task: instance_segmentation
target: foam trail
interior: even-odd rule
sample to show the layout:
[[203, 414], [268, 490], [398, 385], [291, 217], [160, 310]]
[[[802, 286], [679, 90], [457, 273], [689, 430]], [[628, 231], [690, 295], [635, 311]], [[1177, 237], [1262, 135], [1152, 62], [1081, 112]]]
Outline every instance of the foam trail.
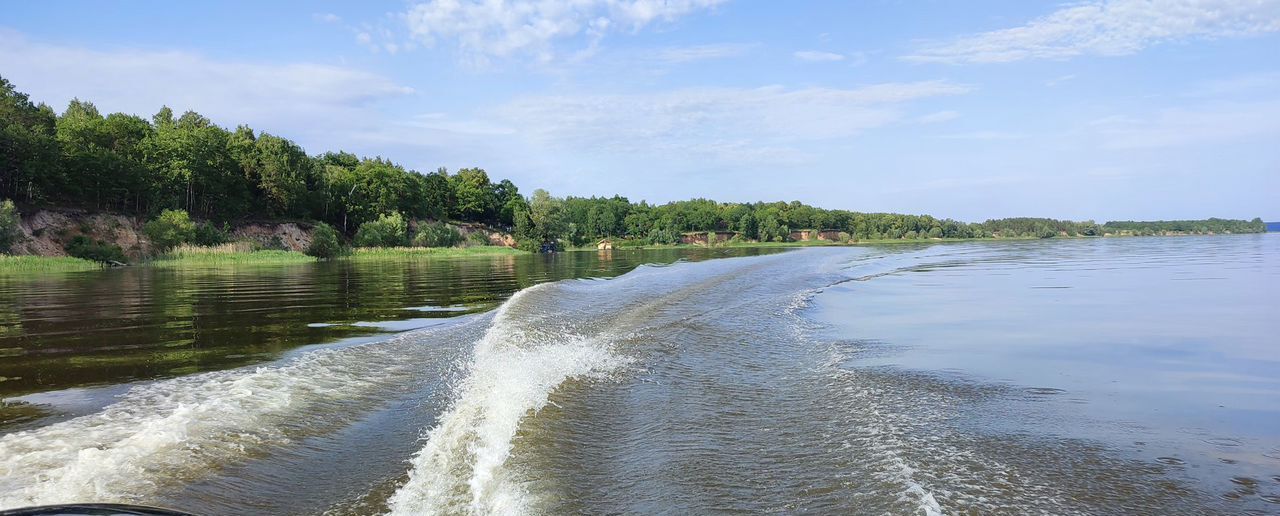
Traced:
[[[376, 392], [395, 377], [394, 373], [383, 376], [368, 374], [368, 364], [378, 364], [387, 351], [371, 345], [341, 350], [320, 350], [279, 365], [201, 374], [138, 386], [124, 395], [121, 400], [96, 413], [36, 429], [0, 436], [0, 509], [32, 505], [78, 502], [144, 502], [165, 486], [192, 480], [213, 466], [244, 456], [247, 450], [288, 439], [283, 426], [300, 411]], [[324, 411], [343, 410], [339, 405]]]
[[455, 513], [492, 514], [521, 514], [527, 512], [527, 499], [521, 489], [507, 480], [503, 467], [509, 456], [522, 419], [546, 406], [552, 392], [566, 381], [577, 378], [599, 377], [625, 364], [627, 360], [609, 351], [607, 340], [570, 335], [561, 330], [546, 335], [536, 329], [546, 327], [545, 322], [527, 316], [523, 326], [510, 311], [522, 308], [524, 299], [555, 286], [545, 283], [519, 292], [499, 309], [489, 329], [476, 345], [468, 376], [460, 386], [453, 405], [428, 434], [426, 444], [414, 457], [408, 481], [388, 501], [391, 514], [405, 515]]

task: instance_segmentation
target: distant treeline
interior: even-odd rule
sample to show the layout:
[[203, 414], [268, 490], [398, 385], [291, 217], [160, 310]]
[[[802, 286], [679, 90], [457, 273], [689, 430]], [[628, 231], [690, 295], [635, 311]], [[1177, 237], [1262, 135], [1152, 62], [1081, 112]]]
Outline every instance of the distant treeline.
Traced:
[[[32, 205], [79, 207], [154, 216], [165, 210], [183, 210], [200, 219], [217, 222], [247, 219], [301, 219], [325, 222], [352, 236], [361, 225], [399, 219], [474, 221], [512, 229], [523, 248], [536, 248], [549, 241], [580, 245], [605, 237], [624, 237], [643, 243], [675, 243], [687, 232], [731, 231], [748, 240], [786, 241], [794, 230], [815, 229], [841, 233], [840, 240], [1005, 237], [1051, 237], [1061, 235], [1264, 232], [1263, 222], [1229, 220], [1095, 223], [1032, 218], [1011, 218], [969, 223], [929, 216], [826, 210], [799, 203], [723, 203], [700, 199], [657, 205], [634, 203], [623, 197], [557, 198], [540, 189], [526, 199], [510, 181], [492, 182], [483, 168], [467, 168], [450, 175], [445, 169], [425, 173], [409, 170], [389, 160], [337, 152], [309, 155], [293, 141], [242, 126], [229, 130], [190, 110], [178, 116], [164, 106], [150, 120], [120, 112], [103, 116], [90, 101], [73, 100], [60, 115], [47, 105], [35, 104], [0, 76], [0, 197]], [[407, 242], [410, 237], [397, 234], [387, 241]]]
[[1226, 233], [1255, 233], [1266, 232], [1266, 225], [1259, 217], [1249, 221], [1211, 218], [1206, 220], [1141, 221], [1113, 221], [1105, 223], [1105, 228], [1110, 232], [1146, 235], [1166, 233], [1193, 234]]
[[[835, 233], [838, 240], [948, 239], [963, 238], [1048, 238], [1062, 236], [1140, 235], [1173, 233], [1188, 234], [1263, 232], [1266, 228], [1259, 218], [1252, 221], [1213, 219], [1203, 221], [1113, 222], [1098, 224], [1092, 221], [1079, 222], [1044, 218], [1007, 218], [969, 223], [923, 215], [872, 213], [822, 209], [796, 202], [720, 203], [702, 198], [654, 206], [644, 202], [632, 203], [622, 196], [555, 199], [539, 190], [531, 201], [530, 213], [543, 215], [536, 220], [516, 220], [518, 229], [532, 239], [564, 237], [573, 245], [581, 245], [603, 237], [629, 237], [652, 243], [676, 243], [685, 232], [730, 231], [747, 240], [786, 241], [795, 230], [816, 230]], [[522, 228], [538, 227], [539, 220], [551, 230], [530, 232]]]

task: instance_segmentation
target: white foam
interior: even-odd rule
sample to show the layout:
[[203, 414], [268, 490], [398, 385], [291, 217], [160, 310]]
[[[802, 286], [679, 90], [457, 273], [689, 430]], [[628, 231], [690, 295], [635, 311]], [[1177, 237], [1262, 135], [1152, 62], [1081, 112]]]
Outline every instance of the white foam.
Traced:
[[192, 478], [231, 457], [243, 455], [245, 448], [284, 438], [278, 424], [291, 413], [315, 401], [352, 396], [353, 392], [370, 391], [376, 383], [358, 367], [353, 367], [343, 355], [351, 350], [320, 350], [281, 365], [208, 373], [149, 384], [134, 388], [100, 412], [43, 427], [0, 437], [0, 509], [24, 506], [76, 502], [127, 502], [144, 500], [160, 486]]
[[408, 481], [389, 499], [391, 514], [413, 515], [450, 513], [497, 514], [521, 514], [527, 512], [527, 495], [510, 478], [504, 467], [511, 453], [513, 442], [522, 420], [545, 406], [554, 390], [567, 381], [576, 378], [599, 377], [625, 364], [627, 360], [609, 351], [607, 341], [562, 334], [542, 335], [531, 334], [537, 324], [531, 320], [517, 321], [510, 315], [511, 307], [520, 305], [530, 294], [549, 286], [541, 285], [517, 293], [499, 309], [490, 328], [476, 345], [468, 375], [459, 388], [452, 406], [428, 434], [426, 444], [414, 457]]

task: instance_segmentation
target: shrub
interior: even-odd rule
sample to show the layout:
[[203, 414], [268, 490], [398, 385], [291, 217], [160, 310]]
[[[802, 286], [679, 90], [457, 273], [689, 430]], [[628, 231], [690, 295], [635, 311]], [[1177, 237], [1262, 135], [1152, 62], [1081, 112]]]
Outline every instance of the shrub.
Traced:
[[491, 245], [489, 237], [487, 233], [483, 231], [475, 231], [467, 237], [469, 247], [470, 246], [474, 246], [478, 247]]
[[455, 228], [439, 222], [420, 224], [417, 234], [413, 240], [413, 245], [419, 247], [452, 247], [462, 242], [464, 238], [459, 231]]
[[848, 243], [852, 240], [852, 236], [846, 232], [839, 232], [837, 236], [837, 241], [844, 243]]
[[269, 240], [262, 244], [261, 248], [262, 250], [277, 251], [291, 251], [290, 247], [286, 244], [280, 235], [272, 235]]
[[187, 212], [182, 210], [164, 210], [157, 218], [144, 224], [144, 232], [150, 240], [154, 248], [160, 251], [165, 251], [181, 244], [191, 242], [195, 235], [196, 229], [195, 224], [191, 221]]
[[655, 228], [650, 231], [649, 239], [655, 243], [660, 244], [673, 244], [681, 242], [681, 236], [679, 232], [669, 228]]
[[306, 254], [321, 259], [330, 259], [340, 255], [343, 251], [338, 232], [327, 224], [321, 223], [317, 225], [312, 234], [312, 242], [306, 250]]
[[208, 222], [196, 224], [191, 242], [197, 245], [209, 247], [221, 245], [229, 241], [229, 227], [225, 223], [222, 229]]
[[359, 227], [354, 239], [355, 245], [361, 247], [394, 247], [408, 245], [408, 230], [407, 223], [398, 211], [393, 213], [381, 215], [377, 220], [366, 222]]
[[119, 246], [105, 243], [101, 241], [93, 240], [83, 235], [78, 235], [64, 246], [64, 250], [73, 257], [105, 263], [112, 262], [122, 263], [126, 261], [123, 251]]
[[5, 252], [9, 251], [13, 244], [17, 242], [20, 236], [20, 219], [14, 204], [9, 200], [0, 201], [0, 252]]

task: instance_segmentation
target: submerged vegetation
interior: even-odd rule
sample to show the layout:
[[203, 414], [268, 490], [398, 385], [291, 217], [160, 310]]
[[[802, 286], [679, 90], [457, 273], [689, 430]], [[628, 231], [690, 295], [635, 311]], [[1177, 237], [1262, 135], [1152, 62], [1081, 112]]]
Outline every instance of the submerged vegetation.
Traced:
[[[443, 220], [483, 225], [511, 232], [519, 249], [530, 251], [590, 246], [600, 239], [619, 239], [619, 247], [686, 244], [745, 244], [821, 241], [842, 243], [947, 239], [1263, 232], [1262, 221], [1222, 220], [1094, 223], [1037, 218], [1011, 218], [972, 223], [924, 215], [829, 210], [794, 202], [725, 203], [700, 198], [656, 205], [620, 197], [555, 197], [541, 189], [526, 199], [508, 179], [494, 183], [480, 167], [418, 173], [382, 157], [362, 158], [342, 151], [309, 155], [293, 141], [241, 125], [229, 131], [192, 110], [177, 116], [166, 106], [148, 120], [132, 114], [101, 114], [91, 102], [73, 99], [60, 115], [46, 104], [36, 104], [0, 76], [0, 146], [7, 158], [0, 161], [0, 197], [35, 206], [65, 206], [153, 217], [143, 228], [160, 262], [298, 261], [341, 256], [348, 241], [357, 248], [397, 248], [380, 254], [426, 254], [422, 249], [489, 245], [488, 237], [473, 230], [468, 236]], [[270, 253], [261, 249], [224, 252], [231, 222], [245, 220], [297, 220], [319, 228], [307, 253]], [[118, 246], [87, 237], [68, 243], [65, 250], [75, 256], [108, 263], [125, 261]], [[13, 202], [0, 202], [0, 253], [22, 236]], [[467, 249], [452, 254], [490, 254], [500, 251]], [[358, 249], [354, 256], [375, 256], [380, 252]]]

